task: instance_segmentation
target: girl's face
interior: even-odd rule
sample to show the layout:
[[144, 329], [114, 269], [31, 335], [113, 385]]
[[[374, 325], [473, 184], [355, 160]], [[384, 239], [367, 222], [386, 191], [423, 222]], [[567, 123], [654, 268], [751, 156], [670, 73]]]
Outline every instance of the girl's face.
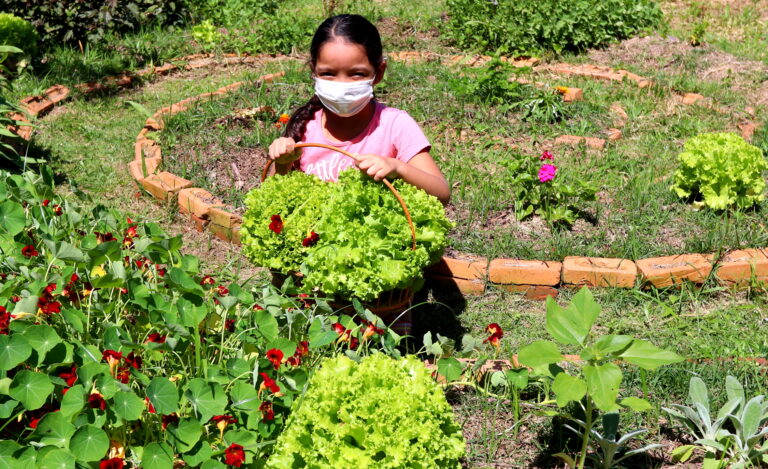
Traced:
[[343, 39], [337, 39], [324, 43], [320, 48], [313, 72], [315, 76], [324, 80], [345, 82], [372, 80], [375, 85], [382, 79], [386, 63], [382, 62], [378, 70], [374, 69], [367, 56], [364, 46], [343, 41]]

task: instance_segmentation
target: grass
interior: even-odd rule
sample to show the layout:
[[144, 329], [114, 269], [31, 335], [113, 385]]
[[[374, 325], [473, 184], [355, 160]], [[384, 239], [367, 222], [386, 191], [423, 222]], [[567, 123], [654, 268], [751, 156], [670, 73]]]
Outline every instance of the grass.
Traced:
[[[453, 214], [459, 226], [452, 237], [455, 248], [488, 256], [559, 259], [568, 255], [640, 258], [679, 252], [709, 252], [729, 248], [768, 245], [764, 219], [765, 202], [755, 211], [720, 213], [696, 210], [673, 196], [668, 187], [683, 140], [704, 131], [734, 130], [751, 98], [739, 85], [760, 79], [759, 73], [717, 80], [698, 78], [703, 60], [713, 52], [726, 52], [741, 60], [766, 61], [767, 39], [749, 19], [760, 12], [749, 6], [720, 15], [711, 2], [662, 2], [670, 18], [670, 33], [684, 39], [698, 20], [709, 21], [704, 48], [635, 63], [618, 56], [611, 63], [651, 78], [657, 86], [642, 90], [628, 84], [598, 82], [587, 79], [528, 75], [541, 81], [584, 88], [586, 102], [572, 104], [573, 118], [555, 124], [534, 124], [458, 96], [450, 84], [463, 72], [433, 63], [407, 65], [393, 62], [377, 94], [390, 105], [406, 109], [419, 121], [433, 144], [433, 154], [454, 187]], [[152, 110], [223, 85], [282, 69], [288, 73], [278, 84], [262, 87], [249, 85], [229, 97], [203, 104], [167, 120], [167, 129], [160, 134], [166, 166], [205, 188], [212, 181], [202, 168], [213, 158], [211, 147], [231, 154], [265, 147], [277, 133], [272, 114], [263, 114], [247, 127], [215, 124], [215, 120], [243, 108], [270, 104], [278, 113], [288, 111], [308, 98], [307, 74], [299, 59], [253, 67], [191, 72], [141, 84], [132, 89], [86, 99], [78, 97], [39, 122], [32, 153], [46, 158], [69, 190], [82, 188], [96, 201], [160, 223], [185, 237], [214, 271], [232, 271], [235, 277], [263, 279], [236, 251], [220, 251], [218, 243], [200, 235], [187, 233], [173, 206], [159, 207], [144, 196], [138, 199], [125, 165], [133, 158], [132, 144], [145, 118], [125, 101], [135, 101]], [[625, 370], [624, 393], [646, 393], [654, 408], [643, 416], [628, 418], [626, 423], [650, 426], [649, 442], [668, 435], [661, 406], [685, 400], [689, 377], [697, 375], [706, 381], [715, 401], [723, 402], [725, 375], [732, 374], [744, 382], [749, 394], [768, 393], [765, 371], [746, 361], [712, 361], [717, 357], [763, 357], [768, 355], [768, 299], [761, 291], [731, 292], [709, 282], [703, 287], [689, 286], [666, 290], [595, 290], [595, 296], [604, 309], [596, 324], [596, 332], [640, 336], [693, 360], [643, 375], [631, 369]], [[584, 206], [599, 220], [596, 226], [580, 220], [573, 230], [549, 230], [541, 221], [515, 222], [509, 217], [510, 188], [502, 162], [523, 153], [538, 152], [560, 133], [594, 136], [613, 124], [612, 103], [619, 103], [629, 116], [622, 139], [601, 152], [578, 149], [554, 148], [563, 179], [599, 181], [600, 201]], [[540, 456], [541, 467], [556, 464], [549, 455], [564, 446], [564, 430], [527, 409], [521, 424], [510, 418], [510, 403], [459, 392], [453, 405], [469, 436], [468, 467], [521, 467]], [[416, 345], [425, 332], [439, 333], [460, 343], [464, 333], [483, 339], [486, 324], [497, 321], [505, 332], [500, 356], [508, 357], [530, 342], [547, 338], [544, 304], [496, 289], [480, 297], [447, 297], [437, 288], [423, 294], [428, 303], [415, 310]], [[40, 75], [25, 75], [16, 82], [16, 96], [37, 92], [56, 82], [71, 84], [200, 50], [183, 31], [154, 30], [107, 41], [84, 52], [55, 48], [48, 66]], [[401, 1], [360, 4], [386, 19], [385, 42], [390, 50], [416, 48], [456, 54], [435, 35], [443, 2], [432, 0], [415, 5]], [[671, 106], [676, 92], [701, 92], [730, 111], [724, 114], [701, 106]], [[320, 4], [295, 0], [285, 5], [308, 17], [318, 16]], [[238, 205], [243, 194], [230, 188], [216, 188], [229, 204]], [[515, 425], [521, 425], [522, 441], [512, 443], [509, 435]], [[574, 63], [593, 61], [586, 55], [556, 57]], [[754, 121], [765, 121], [766, 106], [756, 106]], [[767, 148], [768, 132], [756, 134], [755, 143]], [[558, 301], [564, 304], [574, 292], [563, 290]], [[503, 229], [493, 227], [507, 218], [512, 221]], [[642, 467], [662, 467], [664, 463], [650, 461]], [[197, 152], [198, 164], [184, 152]]]

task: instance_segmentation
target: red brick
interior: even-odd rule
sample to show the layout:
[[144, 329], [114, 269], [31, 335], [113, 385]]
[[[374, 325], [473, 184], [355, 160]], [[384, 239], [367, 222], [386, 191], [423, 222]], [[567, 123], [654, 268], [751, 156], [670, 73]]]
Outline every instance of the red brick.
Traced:
[[[142, 168], [142, 162], [139, 158], [139, 160], [135, 160], [129, 163], [129, 170], [131, 175], [135, 180], [140, 182], [146, 177], [144, 173], [144, 168]], [[144, 161], [147, 176], [154, 174], [157, 170], [161, 163], [161, 158], [145, 158]]]
[[551, 286], [537, 285], [502, 284], [494, 285], [498, 288], [501, 288], [509, 292], [518, 293], [524, 293], [525, 299], [540, 301], [544, 300], [548, 297], [556, 298], [559, 292], [557, 288]]
[[636, 261], [637, 267], [642, 275], [645, 282], [649, 283], [658, 288], [679, 284], [684, 281], [688, 281], [696, 283], [703, 283], [711, 271], [712, 267], [712, 255], [693, 254], [684, 254], [676, 256], [672, 256], [644, 259]]
[[139, 132], [136, 137], [136, 141], [138, 141], [146, 138], [146, 136], [152, 129], [145, 127]]
[[603, 139], [592, 137], [587, 137], [567, 135], [563, 135], [556, 138], [555, 144], [560, 145], [576, 146], [581, 145], [583, 142], [587, 147], [597, 149], [603, 149], [605, 146], [605, 140]]
[[428, 270], [439, 275], [465, 279], [480, 279], [485, 280], [488, 272], [488, 259], [475, 256], [470, 256], [450, 257], [444, 256], [439, 262], [429, 267]]
[[563, 101], [566, 102], [583, 101], [583, 90], [579, 88], [571, 87], [562, 87], [565, 89], [562, 93], [563, 97]]
[[194, 223], [196, 231], [201, 232], [203, 232], [207, 225], [208, 225], [209, 221], [203, 218], [195, 216], [194, 214], [190, 214], [191, 219]]
[[562, 263], [553, 261], [524, 260], [508, 259], [501, 258], [491, 261], [489, 267], [489, 281], [495, 284], [539, 285], [557, 286], [560, 282]]
[[765, 249], [748, 249], [731, 251], [723, 257], [717, 265], [715, 274], [721, 282], [728, 285], [735, 284], [739, 285], [748, 284], [754, 279], [760, 282], [768, 282], [768, 254]]
[[681, 103], [687, 105], [692, 105], [697, 103], [705, 99], [702, 95], [694, 93], [686, 93], [682, 98]]
[[32, 96], [22, 99], [20, 102], [21, 107], [27, 111], [31, 115], [40, 117], [46, 113], [53, 109], [54, 103], [45, 96]]
[[485, 293], [485, 281], [478, 279], [464, 279], [451, 277], [428, 273], [427, 277], [433, 288], [442, 290], [446, 293], [457, 291], [469, 295], [479, 295]]
[[236, 226], [242, 224], [242, 217], [218, 207], [211, 207], [208, 212], [208, 217], [211, 221], [212, 224], [216, 224], [225, 227], [229, 227]]
[[232, 242], [236, 239], [239, 241], [239, 229], [240, 225], [235, 225], [231, 227], [227, 227], [210, 222], [207, 226], [208, 231], [209, 231], [215, 236], [223, 241]]
[[74, 86], [79, 91], [84, 94], [89, 94], [91, 93], [105, 91], [107, 87], [100, 83], [96, 82], [89, 82], [80, 84]]
[[178, 191], [191, 186], [191, 182], [167, 172], [161, 172], [147, 177], [141, 181], [142, 186], [156, 198], [162, 201], [169, 200], [175, 196]]
[[161, 147], [157, 142], [147, 139], [146, 138], [145, 142], [153, 142], [150, 144], [144, 143], [142, 146], [145, 158], [162, 158]]
[[46, 90], [45, 94], [50, 101], [56, 104], [64, 100], [69, 96], [70, 92], [69, 88], [62, 85], [54, 85]]
[[199, 188], [188, 188], [179, 191], [178, 198], [178, 204], [182, 213], [190, 213], [201, 218], [207, 218], [210, 207], [224, 207], [222, 201], [216, 198], [206, 190]]
[[746, 140], [751, 141], [753, 136], [755, 132], [761, 125], [753, 122], [745, 122], [747, 123], [742, 123], [737, 126], [741, 132], [741, 136]]
[[164, 75], [178, 68], [176, 65], [170, 64], [164, 64], [164, 65], [154, 68], [154, 73], [160, 75]]
[[274, 81], [277, 78], [279, 78], [285, 75], [285, 71], [280, 71], [282, 72], [278, 72], [270, 74], [265, 75], [260, 77], [259, 80], [266, 83], [270, 83]]
[[562, 269], [562, 280], [564, 284], [577, 285], [584, 285], [592, 287], [609, 287], [630, 288], [634, 287], [637, 276], [637, 268], [634, 262], [626, 259], [583, 257], [566, 257], [563, 262]]
[[619, 140], [622, 136], [622, 131], [616, 128], [610, 128], [606, 130], [607, 138], [610, 141], [614, 141]]
[[610, 107], [610, 111], [615, 115], [614, 124], [617, 127], [623, 127], [629, 119], [628, 115], [626, 112], [618, 102], [614, 102]]
[[163, 129], [163, 125], [154, 118], [150, 118], [152, 117], [146, 119], [145, 123], [145, 127], [154, 131], [159, 131]]

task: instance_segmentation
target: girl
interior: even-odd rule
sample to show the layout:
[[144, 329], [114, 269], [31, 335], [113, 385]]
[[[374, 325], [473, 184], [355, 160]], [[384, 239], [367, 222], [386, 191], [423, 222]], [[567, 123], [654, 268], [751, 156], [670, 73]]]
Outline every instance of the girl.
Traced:
[[[269, 148], [269, 157], [275, 162], [275, 172], [285, 175], [292, 167], [316, 175], [322, 179], [335, 181], [340, 171], [355, 165], [376, 180], [399, 177], [435, 196], [445, 204], [450, 196], [449, 186], [429, 153], [431, 146], [416, 122], [406, 112], [386, 106], [373, 99], [373, 87], [382, 80], [386, 67], [379, 33], [375, 26], [361, 15], [339, 15], [325, 20], [314, 34], [310, 51], [310, 67], [315, 85], [315, 94], [309, 102], [295, 111], [287, 124], [284, 136], [273, 141]], [[297, 141], [328, 144], [359, 155], [359, 162], [337, 152], [321, 148], [304, 148], [300, 154], [293, 148]]]

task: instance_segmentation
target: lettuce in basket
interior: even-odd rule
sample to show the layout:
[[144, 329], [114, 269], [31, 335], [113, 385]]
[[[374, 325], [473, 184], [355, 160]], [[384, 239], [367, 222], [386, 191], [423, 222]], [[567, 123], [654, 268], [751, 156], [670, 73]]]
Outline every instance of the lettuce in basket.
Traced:
[[[246, 197], [247, 209], [241, 231], [244, 251], [253, 262], [284, 273], [302, 271], [304, 286], [341, 299], [357, 298], [364, 301], [372, 300], [387, 290], [419, 287], [422, 269], [438, 260], [447, 244], [447, 232], [452, 228], [442, 205], [436, 198], [417, 188], [399, 180], [394, 183], [409, 209], [416, 231], [416, 250], [412, 249], [412, 235], [405, 215], [397, 199], [383, 184], [372, 180], [356, 169], [341, 173], [338, 183], [327, 183], [302, 173], [274, 177]], [[272, 216], [280, 211], [283, 224], [280, 234], [270, 227]]]

